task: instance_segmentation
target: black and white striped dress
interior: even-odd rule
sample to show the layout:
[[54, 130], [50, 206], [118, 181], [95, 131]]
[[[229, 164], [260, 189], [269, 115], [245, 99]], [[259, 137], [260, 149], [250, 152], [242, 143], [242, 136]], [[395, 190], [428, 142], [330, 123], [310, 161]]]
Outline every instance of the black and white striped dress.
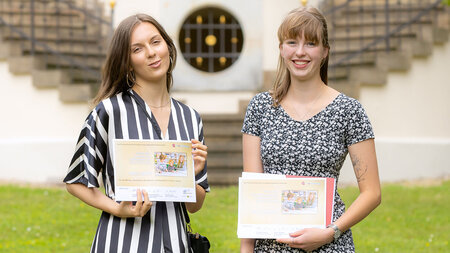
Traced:
[[[151, 122], [136, 101], [145, 106], [149, 115], [153, 116], [150, 109], [139, 95], [131, 90], [104, 100], [95, 107], [87, 118], [81, 132], [67, 175], [63, 181], [67, 183], [81, 183], [89, 187], [99, 187], [99, 178], [101, 174], [106, 194], [109, 198], [114, 198], [114, 174], [112, 145], [108, 145], [115, 139], [160, 139], [153, 128]], [[92, 244], [91, 252], [188, 252], [187, 239], [185, 228], [185, 218], [179, 202], [154, 202], [152, 207], [144, 217], [130, 218], [120, 218], [106, 212], [102, 212], [95, 237]], [[199, 114], [191, 108], [172, 98], [171, 103], [171, 110], [168, 128], [163, 137], [168, 140], [185, 140], [196, 139], [204, 143], [203, 128], [202, 121]], [[209, 192], [206, 165], [203, 171], [196, 176], [196, 183]], [[133, 97], [128, 92], [133, 93]]]

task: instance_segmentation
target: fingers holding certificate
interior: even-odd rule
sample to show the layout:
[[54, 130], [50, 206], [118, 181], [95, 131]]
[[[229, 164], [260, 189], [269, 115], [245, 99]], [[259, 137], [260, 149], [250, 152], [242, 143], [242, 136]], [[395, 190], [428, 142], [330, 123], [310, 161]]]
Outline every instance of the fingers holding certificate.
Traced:
[[196, 175], [202, 171], [205, 165], [205, 164], [207, 157], [207, 146], [202, 144], [200, 141], [193, 139], [191, 140], [192, 144], [192, 153], [194, 162], [195, 174]]

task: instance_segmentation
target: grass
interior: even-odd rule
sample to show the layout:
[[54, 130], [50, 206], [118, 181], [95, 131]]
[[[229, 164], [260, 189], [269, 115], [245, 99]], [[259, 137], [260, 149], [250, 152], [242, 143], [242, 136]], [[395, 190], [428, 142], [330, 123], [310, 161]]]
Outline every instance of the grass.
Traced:
[[[64, 189], [51, 188], [47, 189], [9, 185], [1, 185], [0, 193], [0, 252], [88, 252], [94, 235], [100, 213], [99, 211], [86, 205], [68, 194]], [[438, 185], [426, 186], [384, 185], [382, 189], [383, 193], [382, 205], [378, 208], [367, 218], [352, 228], [357, 252], [447, 252], [450, 227], [448, 211], [450, 207], [450, 180]], [[190, 216], [193, 230], [209, 237], [211, 245], [211, 252], [238, 252], [239, 246], [239, 241], [236, 237], [237, 205], [237, 187], [213, 187], [212, 192], [208, 194], [203, 209], [197, 213]], [[356, 197], [359, 190], [355, 187], [347, 187], [339, 190], [345, 202], [350, 204]]]

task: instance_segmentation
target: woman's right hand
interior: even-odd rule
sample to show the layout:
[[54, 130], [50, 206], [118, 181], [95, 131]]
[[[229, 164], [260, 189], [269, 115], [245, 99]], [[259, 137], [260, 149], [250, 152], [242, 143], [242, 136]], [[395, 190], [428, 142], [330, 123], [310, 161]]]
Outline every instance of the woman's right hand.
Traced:
[[135, 205], [130, 201], [123, 201], [119, 204], [117, 206], [116, 211], [112, 214], [114, 215], [121, 218], [138, 217], [142, 217], [149, 211], [152, 206], [152, 202], [150, 201], [148, 197], [148, 193], [144, 190], [142, 192], [144, 196], [144, 201], [142, 201], [142, 197], [141, 190], [137, 189], [137, 198], [136, 205]]

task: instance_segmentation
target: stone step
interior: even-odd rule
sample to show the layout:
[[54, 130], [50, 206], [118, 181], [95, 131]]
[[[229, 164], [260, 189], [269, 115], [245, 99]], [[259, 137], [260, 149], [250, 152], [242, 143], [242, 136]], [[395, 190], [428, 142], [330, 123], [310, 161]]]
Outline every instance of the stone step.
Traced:
[[378, 86], [386, 84], [387, 80], [387, 76], [388, 70], [377, 67], [355, 67], [351, 69], [349, 76], [349, 80], [352, 82], [359, 83], [360, 85], [371, 86]]
[[[336, 41], [359, 40], [373, 40], [380, 37], [384, 37], [386, 34], [386, 29], [361, 29], [357, 30], [351, 29], [345, 30], [341, 30], [333, 31], [335, 30], [330, 31], [329, 36], [330, 44]], [[417, 32], [404, 29], [395, 33], [390, 37], [397, 38], [413, 38], [417, 37]]]
[[[391, 26], [396, 26], [401, 25], [410, 21], [415, 15], [409, 13], [404, 16], [393, 15], [395, 16], [387, 16], [383, 13], [375, 16], [371, 15], [365, 17], [359, 13], [356, 17], [350, 17], [338, 20], [333, 23], [333, 27], [337, 28], [338, 27], [349, 27], [353, 28], [358, 27], [372, 28], [374, 26], [386, 26], [387, 22]], [[414, 23], [418, 24], [432, 24], [433, 20], [431, 16], [423, 16]]]
[[[83, 28], [90, 25], [94, 25], [98, 24], [84, 18], [76, 16], [46, 16], [38, 15], [34, 17], [34, 27], [56, 27], [67, 28], [71, 27], [78, 28]], [[15, 27], [30, 27], [32, 22], [30, 17], [25, 17], [22, 15], [5, 15], [1, 17], [6, 23]]]
[[[36, 27], [34, 30], [34, 38], [37, 40], [41, 40], [45, 41], [49, 40], [78, 42], [83, 41], [89, 41], [94, 42], [103, 40], [106, 35], [106, 31], [103, 33], [99, 26], [87, 26], [86, 29], [84, 27], [80, 28], [72, 27], [69, 28], [65, 27]], [[30, 27], [16, 27], [20, 32], [20, 34], [6, 27], [2, 27], [2, 31], [1, 32], [3, 39], [10, 40], [19, 40], [23, 39], [22, 34], [28, 37], [32, 36]]]
[[240, 137], [236, 137], [222, 138], [214, 136], [205, 136], [206, 143], [208, 147], [208, 155], [219, 154], [219, 155], [225, 152], [242, 152], [242, 138]]
[[73, 103], [88, 102], [92, 99], [93, 95], [92, 90], [92, 85], [88, 84], [60, 84], [58, 87], [59, 94], [59, 98], [62, 102], [69, 103]]
[[359, 98], [360, 90], [360, 85], [358, 82], [351, 80], [340, 80], [336, 81], [334, 80], [330, 80], [328, 84], [331, 87], [342, 93], [348, 95], [346, 96], [352, 97], [357, 99]]
[[32, 81], [33, 85], [38, 88], [56, 88], [63, 83], [70, 83], [70, 78], [66, 72], [60, 69], [48, 70], [44, 70], [34, 69], [31, 71]]
[[[354, 1], [354, 5], [350, 5], [349, 7], [343, 9], [342, 12], [343, 15], [349, 14], [370, 13], [382, 13], [386, 11], [385, 1], [381, 1], [377, 3], [359, 4], [364, 1]], [[406, 1], [399, 4], [389, 4], [388, 9], [390, 13], [400, 13], [417, 12], [421, 11], [430, 6], [430, 4], [426, 1], [420, 1], [412, 3]], [[443, 10], [445, 6], [440, 5], [434, 10]]]
[[[45, 42], [41, 42], [47, 46], [45, 47], [40, 44], [35, 44], [35, 50], [34, 48], [36, 54], [45, 54], [51, 52], [49, 49], [64, 54], [69, 55], [90, 56], [94, 56], [106, 59], [106, 48], [105, 41], [101, 41], [101, 43], [93, 42], [76, 43], [65, 41], [58, 42], [56, 41], [47, 41]], [[32, 46], [30, 41], [24, 41], [20, 46], [24, 52], [31, 52], [31, 48]]]

